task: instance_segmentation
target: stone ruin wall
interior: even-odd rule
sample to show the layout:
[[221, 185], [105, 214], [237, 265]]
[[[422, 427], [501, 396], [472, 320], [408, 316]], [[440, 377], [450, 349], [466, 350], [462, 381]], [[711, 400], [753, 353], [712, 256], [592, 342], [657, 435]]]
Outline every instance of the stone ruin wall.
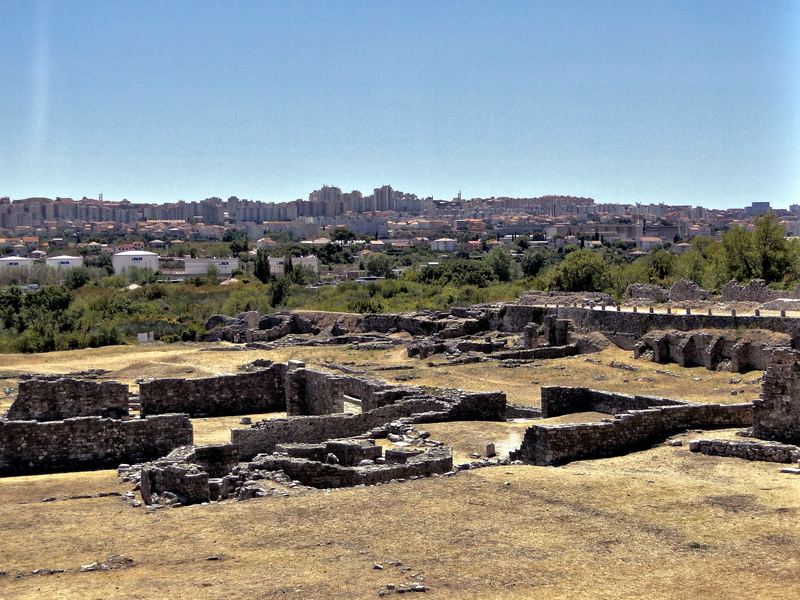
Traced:
[[800, 444], [800, 362], [800, 353], [787, 349], [778, 349], [772, 352], [770, 362], [762, 381], [762, 392], [760, 398], [754, 401], [753, 414], [753, 435], [759, 438], [793, 444]]
[[[438, 448], [425, 451], [409, 452], [398, 458], [387, 450], [385, 465], [354, 466], [350, 464], [328, 464], [313, 457], [290, 456], [286, 454], [261, 455], [246, 463], [237, 464], [228, 462], [229, 468], [225, 473], [213, 473], [200, 457], [190, 455], [185, 457], [173, 455], [143, 466], [140, 483], [143, 501], [147, 504], [153, 503], [155, 495], [169, 492], [179, 495], [183, 504], [193, 504], [229, 498], [251, 477], [261, 471], [282, 471], [289, 477], [305, 485], [323, 489], [376, 484], [414, 477], [426, 477], [451, 471], [453, 467], [452, 454], [449, 448]], [[374, 458], [381, 455], [382, 449], [371, 440], [340, 440], [321, 444], [313, 450], [323, 453], [337, 451], [341, 454], [344, 447], [360, 447], [362, 451], [355, 454]], [[197, 453], [204, 452], [207, 458], [216, 459], [214, 464], [221, 464], [239, 452], [233, 444], [196, 448]], [[279, 446], [280, 451], [287, 449]]]
[[[594, 423], [559, 425], [533, 425], [527, 429], [520, 449], [512, 453], [512, 458], [538, 465], [556, 465], [575, 460], [609, 457], [644, 448], [674, 433], [690, 428], [716, 428], [746, 426], [752, 424], [752, 404], [694, 404], [662, 398], [616, 394], [583, 388], [564, 388], [552, 386], [549, 390], [542, 388], [542, 411], [545, 416], [564, 414], [573, 406], [575, 410], [613, 413], [622, 410], [628, 410], [608, 419]], [[627, 406], [640, 406], [644, 404], [653, 406], [645, 409], [623, 409]]]
[[253, 372], [207, 378], [189, 379], [169, 378], [140, 383], [141, 412], [142, 416], [175, 412], [184, 412], [193, 417], [201, 417], [277, 412], [287, 411], [290, 415], [310, 415], [343, 412], [343, 377], [305, 368], [302, 362], [290, 360], [289, 364], [277, 363]]
[[754, 461], [785, 463], [790, 463], [800, 461], [800, 447], [793, 445], [745, 440], [728, 440], [701, 439], [690, 441], [689, 448], [691, 452], [698, 452], [706, 455], [731, 457]]
[[202, 416], [217, 416], [285, 411], [286, 403], [281, 367], [286, 365], [274, 365], [269, 368], [253, 372], [207, 378], [191, 379], [167, 378], [140, 383], [141, 416], [178, 412], [186, 413], [193, 417]]
[[274, 452], [277, 445], [296, 442], [317, 443], [328, 440], [368, 435], [370, 431], [397, 419], [419, 415], [422, 423], [452, 420], [505, 420], [506, 398], [503, 392], [463, 393], [454, 401], [429, 397], [406, 399], [355, 415], [347, 413], [321, 416], [292, 417], [284, 419], [269, 419], [258, 422], [245, 429], [231, 429], [231, 442], [239, 447], [241, 460], [249, 460], [258, 454], [268, 454]]
[[288, 416], [303, 415], [322, 415], [342, 413], [344, 408], [343, 381], [344, 377], [329, 374], [306, 368], [289, 369], [285, 381], [285, 409]]
[[258, 454], [274, 452], [277, 444], [298, 442], [317, 443], [331, 439], [346, 438], [362, 435], [393, 420], [419, 413], [433, 412], [444, 415], [449, 406], [446, 402], [430, 399], [408, 400], [395, 404], [382, 407], [369, 412], [356, 415], [346, 413], [323, 416], [305, 416], [282, 419], [267, 419], [254, 424], [249, 429], [231, 429], [231, 442], [239, 447], [241, 460], [249, 460]]
[[123, 462], [136, 462], [162, 456], [177, 446], [191, 444], [193, 440], [192, 424], [186, 415], [162, 415], [141, 419], [119, 420], [96, 417], [79, 417], [49, 422], [0, 420], [0, 475], [27, 474], [59, 469], [76, 469], [100, 467], [114, 467]]
[[[628, 286], [626, 293], [626, 300], [643, 300], [661, 303], [670, 301], [675, 302], [711, 299], [715, 297], [712, 292], [699, 287], [696, 283], [686, 279], [680, 279], [669, 289], [654, 285], [635, 283]], [[782, 299], [791, 300], [800, 300], [800, 285], [793, 290], [775, 290], [768, 288], [765, 281], [760, 279], [753, 279], [743, 286], [733, 279], [725, 285], [721, 291], [721, 302], [755, 302], [762, 303], [771, 302]]]
[[690, 404], [684, 401], [653, 396], [623, 394], [598, 390], [582, 387], [548, 386], [541, 386], [541, 409], [543, 418], [550, 418], [563, 415], [582, 412], [596, 412], [608, 414], [631, 410], [641, 410], [663, 406], [681, 406]]
[[118, 419], [129, 416], [128, 386], [112, 381], [100, 383], [79, 379], [56, 377], [43, 377], [20, 381], [18, 395], [5, 417], [10, 420], [57, 421], [74, 417], [96, 416]]
[[773, 316], [711, 315], [694, 312], [690, 314], [635, 312], [622, 312], [614, 309], [600, 310], [578, 307], [560, 307], [548, 309], [548, 317], [555, 316], [557, 320], [571, 320], [571, 326], [577, 333], [601, 332], [624, 349], [633, 350], [637, 342], [648, 332], [654, 330], [672, 330], [685, 331], [716, 329], [761, 329], [786, 334], [791, 338], [793, 346], [800, 344], [800, 319]]
[[748, 372], [752, 370], [764, 370], [768, 367], [770, 354], [775, 347], [790, 349], [793, 341], [789, 335], [772, 333], [767, 341], [758, 340], [761, 330], [746, 330], [738, 340], [733, 331], [706, 330], [685, 332], [679, 331], [656, 331], [647, 333], [635, 347], [634, 356], [638, 359], [647, 349], [653, 352], [653, 362], [662, 363], [674, 362], [684, 367], [702, 366], [711, 370], [715, 369], [720, 362], [728, 360], [731, 362], [730, 371], [740, 373]]

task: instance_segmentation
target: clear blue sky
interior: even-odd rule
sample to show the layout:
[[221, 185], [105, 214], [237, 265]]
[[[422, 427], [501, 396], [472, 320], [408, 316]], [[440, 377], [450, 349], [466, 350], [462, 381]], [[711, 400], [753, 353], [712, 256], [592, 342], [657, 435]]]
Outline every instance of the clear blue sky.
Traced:
[[231, 196], [278, 202], [303, 197], [325, 183], [368, 193], [379, 185], [449, 200], [461, 190], [464, 197], [565, 195], [590, 196], [601, 202], [659, 202], [724, 207], [769, 200], [777, 208], [800, 202], [800, 1], [501, 1], [244, 1], [0, 0], [0, 196], [92, 197], [139, 202], [161, 202]]

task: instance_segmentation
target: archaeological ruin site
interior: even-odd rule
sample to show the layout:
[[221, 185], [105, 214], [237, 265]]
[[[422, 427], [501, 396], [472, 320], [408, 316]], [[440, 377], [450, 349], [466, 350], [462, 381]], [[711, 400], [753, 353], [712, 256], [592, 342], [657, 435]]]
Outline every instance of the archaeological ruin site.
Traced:
[[[211, 317], [203, 350], [210, 356], [237, 356], [239, 372], [193, 378], [141, 378], [129, 385], [107, 379], [101, 369], [57, 374], [21, 373], [7, 413], [0, 420], [0, 476], [8, 478], [113, 468], [128, 491], [119, 496], [126, 510], [163, 514], [245, 502], [269, 502], [289, 488], [309, 493], [390, 485], [402, 496], [405, 483], [430, 478], [462, 478], [478, 469], [541, 468], [627, 455], [670, 444], [714, 462], [722, 457], [775, 463], [775, 473], [788, 479], [800, 474], [800, 314], [800, 298], [785, 298], [755, 282], [743, 287], [730, 283], [719, 298], [685, 281], [668, 290], [640, 285], [630, 287], [628, 301], [620, 306], [604, 295], [530, 292], [515, 302], [452, 308], [448, 313], [365, 315], [302, 312]], [[607, 365], [636, 377], [649, 370], [669, 377], [668, 365], [726, 373], [738, 384], [741, 375], [761, 390], [757, 399], [739, 400], [736, 388], [718, 403], [692, 401], [669, 395], [649, 395], [603, 390], [603, 375], [581, 385], [544, 385], [537, 389], [539, 401], [510, 402], [504, 389], [485, 391], [414, 385], [407, 365], [383, 365], [365, 374], [350, 358], [363, 351], [402, 350], [406, 357], [433, 372], [464, 365], [489, 364], [501, 371], [521, 372], [557, 359], [600, 365], [599, 353], [608, 346], [624, 350], [630, 360]], [[431, 434], [429, 428], [462, 422], [523, 424], [524, 431], [512, 449], [487, 436], [479, 452], [458, 460], [448, 440]], [[195, 422], [237, 417], [226, 443], [195, 444]], [[321, 347], [340, 349], [339, 361], [271, 360], [274, 350]], [[379, 595], [430, 590], [425, 584], [382, 587]], [[715, 437], [714, 430], [733, 430], [736, 436]]]

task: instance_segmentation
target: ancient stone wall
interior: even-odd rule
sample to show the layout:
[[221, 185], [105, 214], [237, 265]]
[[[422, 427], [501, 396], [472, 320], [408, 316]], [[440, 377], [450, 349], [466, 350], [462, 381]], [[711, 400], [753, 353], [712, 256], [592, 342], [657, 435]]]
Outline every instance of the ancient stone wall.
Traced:
[[290, 477], [306, 485], [318, 488], [334, 488], [361, 485], [372, 485], [389, 482], [394, 479], [406, 479], [412, 477], [426, 477], [451, 471], [453, 467], [452, 455], [450, 448], [436, 448], [407, 458], [406, 462], [362, 467], [350, 467], [295, 458], [271, 455], [257, 458], [250, 463], [250, 468], [270, 470], [282, 470]]
[[732, 457], [755, 461], [786, 463], [796, 462], [800, 460], [800, 447], [794, 445], [746, 440], [733, 440], [702, 439], [698, 440], [692, 440], [689, 444], [690, 451], [708, 455]]
[[445, 419], [451, 405], [447, 402], [427, 398], [406, 400], [357, 415], [345, 414], [336, 414], [324, 416], [306, 416], [263, 420], [246, 429], [231, 429], [231, 442], [239, 447], [241, 460], [248, 460], [257, 454], [274, 452], [276, 444], [297, 442], [316, 443], [332, 439], [352, 437], [364, 434], [393, 420], [417, 413], [435, 412], [442, 415], [441, 420]]
[[7, 419], [15, 420], [55, 421], [73, 417], [98, 416], [117, 419], [128, 416], [129, 412], [128, 386], [111, 381], [99, 383], [85, 380], [68, 378], [46, 379], [34, 379], [20, 381], [18, 395], [8, 412]]
[[181, 504], [198, 504], [211, 500], [211, 491], [209, 483], [210, 475], [197, 465], [186, 463], [157, 462], [143, 466], [141, 471], [140, 490], [144, 504], [154, 504], [154, 496], [168, 491], [179, 496]]
[[672, 285], [668, 293], [669, 301], [673, 302], [677, 302], [693, 300], [706, 300], [712, 297], [712, 294], [707, 290], [700, 288], [697, 284], [690, 280], [682, 278]]
[[655, 302], [661, 303], [669, 301], [669, 295], [667, 290], [659, 286], [647, 284], [635, 283], [628, 285], [625, 292], [626, 300], [642, 300], [650, 302]]
[[143, 419], [117, 420], [98, 417], [80, 417], [48, 422], [0, 420], [0, 475], [41, 472], [51, 470], [113, 467], [123, 462], [136, 462], [165, 455], [175, 447], [192, 443], [193, 433], [191, 422], [186, 415], [161, 415]]
[[538, 465], [562, 464], [574, 460], [608, 457], [646, 448], [672, 434], [690, 428], [717, 428], [747, 426], [752, 422], [752, 405], [747, 403], [726, 405], [708, 404], [699, 404], [668, 406], [628, 412], [596, 423], [561, 425], [533, 425], [527, 429], [520, 449], [513, 453], [510, 457]]
[[651, 330], [673, 330], [686, 331], [708, 329], [761, 329], [788, 334], [796, 346], [800, 340], [800, 319], [772, 316], [712, 315], [692, 313], [688, 315], [674, 313], [672, 314], [641, 312], [622, 312], [610, 309], [602, 310], [574, 307], [548, 308], [548, 316], [555, 315], [560, 319], [569, 319], [575, 332], [590, 332], [597, 331], [610, 336], [628, 335], [632, 341], [638, 340]]
[[449, 412], [448, 420], [459, 421], [479, 420], [480, 421], [500, 421], [505, 419], [507, 404], [506, 393], [499, 391], [494, 392], [485, 392], [467, 393], [461, 394], [459, 401], [455, 403]]
[[396, 386], [377, 379], [348, 376], [343, 376], [342, 389], [345, 395], [361, 400], [362, 412], [367, 412], [379, 407], [394, 403], [407, 397], [421, 393], [418, 388], [406, 386]]
[[552, 386], [542, 386], [541, 391], [541, 405], [542, 417], [547, 418], [568, 414], [582, 412], [597, 412], [611, 414], [631, 410], [640, 410], [654, 407], [688, 405], [685, 401], [653, 396], [623, 394], [598, 390], [582, 387]]
[[324, 415], [344, 412], [343, 383], [344, 377], [332, 375], [308, 368], [290, 369], [286, 377], [286, 411], [288, 416], [309, 415]]
[[781, 298], [790, 299], [800, 299], [800, 285], [791, 291], [785, 290], [772, 290], [767, 287], [764, 280], [756, 279], [749, 281], [744, 287], [734, 280], [732, 280], [722, 289], [722, 300], [727, 302], [734, 301], [738, 301], [757, 302], [762, 303], [776, 300]]
[[140, 384], [141, 416], [176, 412], [184, 412], [193, 417], [206, 416], [218, 416], [286, 411], [286, 400], [282, 369], [286, 365], [273, 365], [272, 367], [254, 372], [208, 378], [190, 379], [179, 379], [175, 378], [159, 379]]
[[778, 349], [772, 352], [769, 365], [762, 379], [762, 392], [760, 398], [754, 401], [753, 412], [753, 434], [759, 438], [795, 444], [800, 444], [800, 364], [798, 360], [800, 353], [787, 349]]

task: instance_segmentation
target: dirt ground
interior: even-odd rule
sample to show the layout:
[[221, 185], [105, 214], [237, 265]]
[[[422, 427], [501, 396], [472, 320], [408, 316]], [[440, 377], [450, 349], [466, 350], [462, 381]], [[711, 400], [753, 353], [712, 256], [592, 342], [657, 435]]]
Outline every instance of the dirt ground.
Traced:
[[[494, 598], [673, 599], [677, 597], [797, 599], [800, 595], [800, 477], [779, 473], [780, 465], [691, 454], [687, 442], [696, 437], [733, 437], [734, 431], [684, 433], [684, 446], [663, 444], [646, 451], [609, 459], [575, 462], [562, 467], [509, 466], [479, 469], [455, 475], [373, 487], [311, 492], [281, 497], [152, 511], [131, 507], [116, 496], [95, 497], [97, 493], [129, 491], [112, 470], [0, 479], [0, 600], [36, 598], [105, 599], [374, 598], [389, 585], [416, 583], [430, 588], [423, 597], [455, 599]], [[732, 374], [635, 361], [629, 353], [614, 349], [593, 355], [507, 369], [491, 364], [430, 367], [397, 351], [347, 352], [347, 361], [377, 377], [413, 376], [407, 383], [478, 390], [505, 389], [514, 402], [537, 405], [541, 385], [562, 384], [718, 402], [750, 400], [758, 396], [757, 372], [735, 377], [743, 381], [731, 383]], [[108, 377], [129, 384], [139, 377], [200, 376], [236, 372], [237, 366], [257, 358], [304, 359], [309, 363], [342, 360], [342, 349], [315, 348], [262, 352], [202, 352], [190, 345], [136, 346], [43, 355], [0, 357], [0, 375], [27, 372], [67, 372], [90, 368], [109, 369]], [[444, 423], [426, 425], [432, 436], [453, 446], [457, 463], [494, 441], [502, 455], [518, 445], [526, 423]], [[194, 420], [198, 442], [225, 441], [240, 417]], [[134, 561], [128, 568], [81, 572], [81, 565], [108, 562], [110, 555], [124, 555]], [[404, 371], [373, 371], [379, 364], [407, 364], [415, 368]], [[609, 366], [611, 360], [638, 367], [635, 372]], [[653, 373], [657, 368], [677, 376]]]

